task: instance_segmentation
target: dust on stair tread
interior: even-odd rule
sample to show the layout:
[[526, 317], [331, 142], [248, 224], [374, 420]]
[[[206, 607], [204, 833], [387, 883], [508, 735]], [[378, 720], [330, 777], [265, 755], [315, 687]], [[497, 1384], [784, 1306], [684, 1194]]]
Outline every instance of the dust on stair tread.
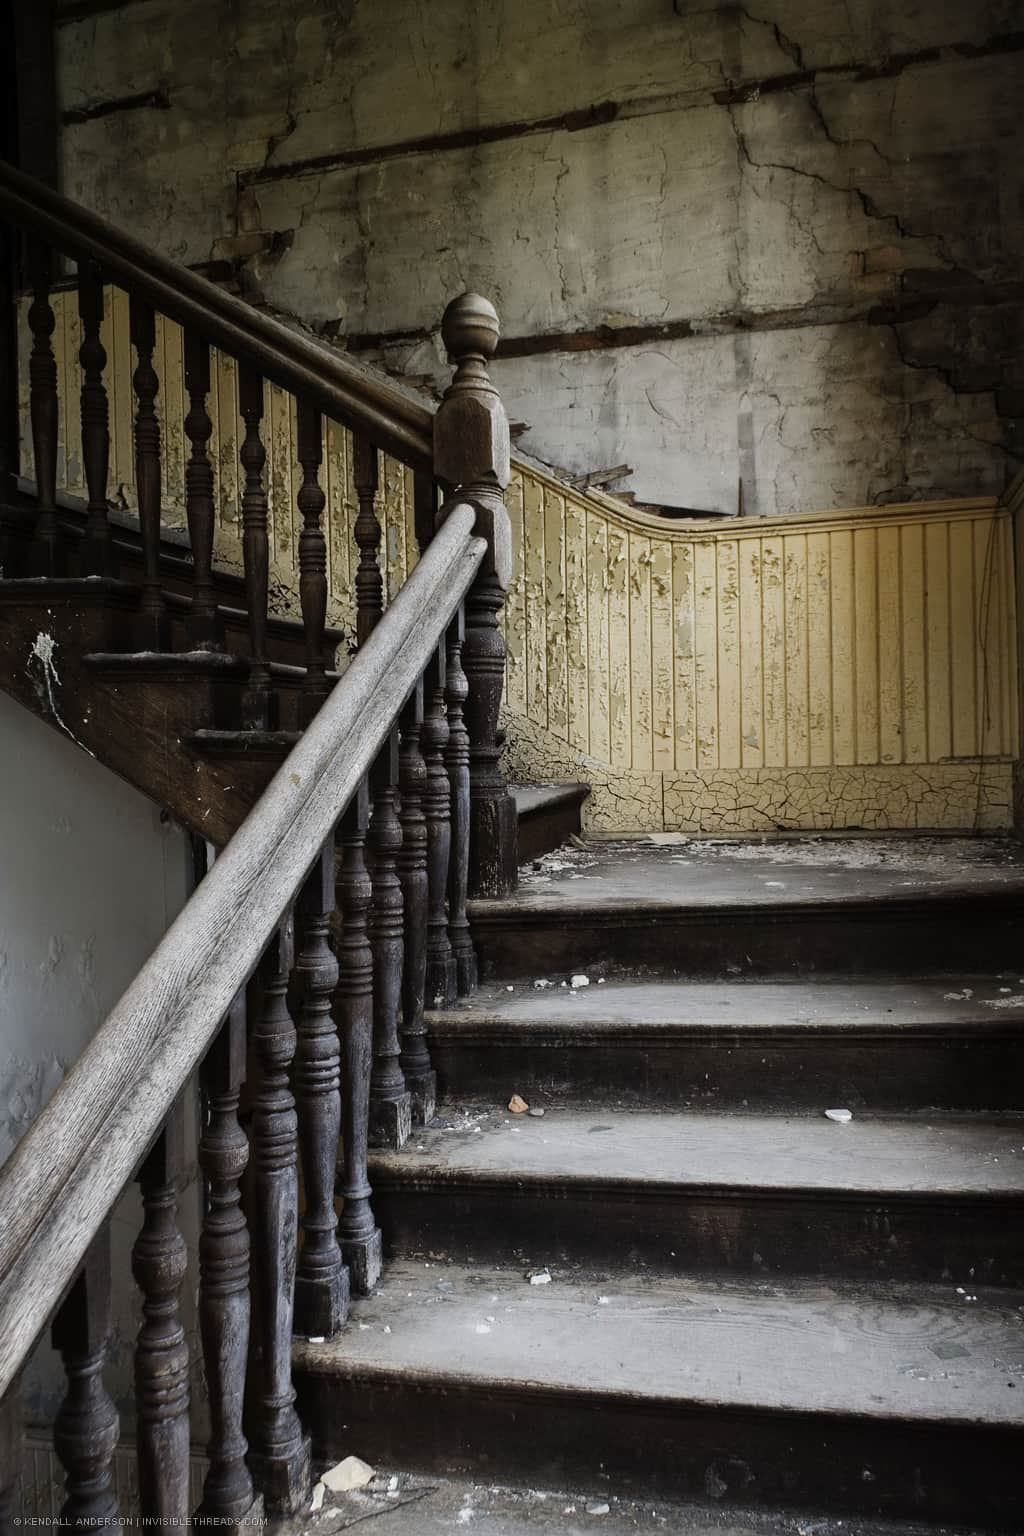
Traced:
[[832, 839], [794, 836], [771, 844], [722, 840], [593, 842], [588, 849], [561, 849], [544, 857], [523, 874], [518, 891], [500, 901], [476, 902], [473, 909], [481, 913], [544, 911], [555, 907], [598, 912], [632, 903], [637, 909], [676, 910], [750, 906], [776, 908], [849, 902], [948, 899], [965, 896], [1012, 897], [1024, 893], [1024, 847], [1007, 837], [907, 837]]
[[422, 1129], [401, 1153], [377, 1152], [371, 1160], [374, 1185], [467, 1182], [650, 1188], [658, 1190], [728, 1187], [745, 1190], [899, 1196], [1024, 1198], [1024, 1119], [954, 1118], [855, 1117], [851, 1124], [837, 1126], [820, 1115], [769, 1115], [551, 1109], [540, 1119], [491, 1110], [462, 1114], [451, 1127]]
[[983, 1425], [1020, 1425], [1024, 1387], [1024, 1296], [1010, 1292], [958, 1294], [953, 1287], [888, 1288], [884, 1293], [808, 1283], [750, 1284], [613, 1275], [591, 1280], [553, 1272], [550, 1285], [531, 1285], [522, 1270], [473, 1268], [437, 1262], [396, 1261], [373, 1296], [354, 1305], [351, 1324], [332, 1342], [295, 1342], [296, 1362], [305, 1371], [361, 1377], [399, 1374], [409, 1385], [428, 1379], [456, 1386], [512, 1384], [544, 1391], [754, 1410]]
[[431, 1029], [441, 1034], [459, 1034], [485, 1023], [536, 1029], [568, 1025], [580, 1033], [621, 1029], [741, 1031], [788, 1029], [882, 1030], [953, 1029], [968, 1025], [1009, 1032], [1024, 1030], [1024, 983], [1017, 974], [868, 981], [807, 978], [796, 981], [691, 981], [662, 978], [638, 981], [611, 977], [604, 981], [588, 975], [588, 986], [574, 989], [568, 984], [571, 978], [557, 973], [513, 984], [487, 983], [453, 1010], [430, 1014]]

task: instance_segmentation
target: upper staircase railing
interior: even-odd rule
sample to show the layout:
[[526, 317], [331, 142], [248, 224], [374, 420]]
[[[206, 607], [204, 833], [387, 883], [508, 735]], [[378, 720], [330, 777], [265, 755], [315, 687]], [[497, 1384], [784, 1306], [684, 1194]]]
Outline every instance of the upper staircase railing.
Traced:
[[[466, 912], [467, 894], [505, 894], [516, 880], [515, 813], [497, 764], [504, 647], [497, 621], [510, 573], [507, 419], [486, 370], [497, 339], [497, 317], [487, 301], [466, 294], [448, 306], [442, 331], [457, 373], [437, 413], [182, 269], [7, 166], [0, 164], [0, 215], [25, 237], [25, 267], [31, 279], [30, 411], [37, 480], [22, 574], [61, 584], [64, 596], [118, 576], [106, 485], [110, 440], [97, 300], [105, 280], [128, 289], [137, 362], [135, 440], [143, 571], [135, 631], [140, 648], [161, 650], [168, 634], [160, 576], [160, 454], [152, 341], [155, 310], [184, 325], [191, 453], [185, 493], [194, 567], [187, 644], [214, 653], [222, 646], [211, 576], [216, 474], [207, 454], [210, 345], [238, 360], [246, 485], [243, 538], [250, 649], [245, 725], [267, 728], [267, 511], [260, 426], [264, 378], [296, 395], [301, 485], [300, 593], [306, 646], [304, 734], [0, 1174], [0, 1503], [15, 1485], [20, 1435], [19, 1376], [48, 1322], [69, 1378], [54, 1440], [68, 1477], [63, 1519], [90, 1530], [119, 1516], [110, 1473], [119, 1424], [102, 1378], [110, 1329], [110, 1212], [134, 1176], [141, 1186], [144, 1218], [131, 1260], [144, 1305], [136, 1352], [137, 1459], [142, 1516], [178, 1522], [189, 1518], [189, 1362], [179, 1302], [188, 1257], [175, 1212], [184, 1159], [184, 1094], [198, 1069], [203, 1108], [198, 1160], [207, 1182], [199, 1250], [199, 1317], [211, 1431], [201, 1516], [236, 1524], [261, 1495], [268, 1512], [298, 1511], [309, 1494], [310, 1442], [291, 1389], [291, 1333], [329, 1337], [344, 1324], [349, 1293], [372, 1289], [383, 1262], [366, 1167], [370, 1143], [398, 1146], [435, 1105], [423, 1010], [473, 988], [477, 967]], [[333, 689], [326, 664], [325, 497], [318, 480], [323, 415], [352, 429], [362, 487], [357, 654]], [[84, 534], [69, 548], [56, 497], [57, 402], [50, 297], [54, 249], [76, 261], [82, 329], [82, 442], [89, 502]], [[421, 560], [383, 611], [372, 494], [378, 449], [413, 467]], [[255, 1069], [245, 1129], [238, 1114], [248, 1063]]]

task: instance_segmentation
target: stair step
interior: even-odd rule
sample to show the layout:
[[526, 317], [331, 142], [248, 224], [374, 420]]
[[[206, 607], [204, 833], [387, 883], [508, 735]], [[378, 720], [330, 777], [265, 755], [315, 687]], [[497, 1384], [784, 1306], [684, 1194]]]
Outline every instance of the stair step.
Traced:
[[923, 1109], [1024, 1110], [1024, 984], [1010, 976], [904, 980], [687, 982], [664, 979], [633, 981], [615, 978], [574, 989], [559, 975], [511, 985], [489, 984], [454, 1010], [428, 1014], [431, 1053], [442, 1094], [452, 1101], [505, 1103], [513, 1090], [544, 1107], [584, 1102], [633, 1107], [797, 1109], [842, 1105], [874, 1111]]
[[723, 1498], [732, 1503], [821, 1504], [852, 1512], [1009, 1523], [1019, 1518], [1019, 1458], [1024, 1447], [1018, 1398], [1024, 1389], [1024, 1337], [1017, 1293], [957, 1295], [951, 1286], [868, 1292], [809, 1284], [741, 1285], [684, 1277], [654, 1280], [614, 1270], [591, 1276], [553, 1272], [550, 1284], [532, 1285], [520, 1271], [405, 1261], [392, 1265], [374, 1296], [355, 1305], [350, 1326], [333, 1341], [296, 1343], [297, 1385], [315, 1435], [314, 1454], [334, 1458], [348, 1452], [429, 1469], [480, 1470], [541, 1486], [602, 1477], [618, 1492]]
[[820, 1114], [785, 1116], [622, 1112], [605, 1109], [549, 1110], [542, 1119], [483, 1108], [464, 1112], [450, 1126], [418, 1130], [403, 1152], [374, 1152], [370, 1167], [375, 1209], [391, 1253], [504, 1263], [604, 1262], [611, 1253], [634, 1266], [663, 1271], [708, 1270], [770, 1275], [789, 1273], [1024, 1285], [1018, 1230], [1024, 1214], [1024, 1118], [855, 1118], [851, 1124], [835, 1124]]
[[543, 785], [511, 785], [511, 793], [516, 807], [518, 822], [518, 858], [522, 864], [536, 859], [559, 847], [581, 831], [581, 806], [590, 791], [588, 785], [581, 783], [555, 783]]
[[595, 969], [598, 974], [642, 974], [650, 971], [673, 976], [770, 975], [796, 971], [840, 975], [887, 972], [903, 975], [934, 971], [997, 972], [1018, 966], [1024, 922], [1024, 848], [1009, 838], [907, 838], [830, 840], [798, 837], [772, 844], [619, 842], [558, 851], [524, 874], [519, 889], [508, 898], [471, 902], [470, 914], [483, 976], [505, 980]]

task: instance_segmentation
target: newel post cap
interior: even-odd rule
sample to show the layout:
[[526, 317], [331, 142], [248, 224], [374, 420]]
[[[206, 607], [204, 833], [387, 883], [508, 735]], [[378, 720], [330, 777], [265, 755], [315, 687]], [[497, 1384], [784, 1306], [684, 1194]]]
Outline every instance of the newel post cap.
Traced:
[[497, 311], [488, 299], [476, 293], [466, 292], [452, 300], [446, 307], [442, 321], [441, 334], [450, 360], [456, 362], [474, 355], [489, 360], [494, 354], [500, 333]]

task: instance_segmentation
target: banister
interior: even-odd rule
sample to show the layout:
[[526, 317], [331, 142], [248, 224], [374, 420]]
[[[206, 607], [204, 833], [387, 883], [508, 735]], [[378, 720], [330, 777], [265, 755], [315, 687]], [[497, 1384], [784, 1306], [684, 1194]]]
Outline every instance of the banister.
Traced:
[[94, 261], [104, 273], [172, 319], [348, 427], [369, 437], [376, 445], [415, 469], [432, 469], [433, 412], [392, 385], [386, 378], [366, 372], [345, 356], [320, 345], [175, 262], [76, 203], [0, 160], [0, 214], [70, 256]]
[[183, 1086], [199, 1063], [346, 805], [365, 776], [484, 559], [487, 543], [473, 534], [477, 512], [463, 501], [452, 505], [419, 563], [254, 808], [0, 1173], [0, 1400], [7, 1389]]

